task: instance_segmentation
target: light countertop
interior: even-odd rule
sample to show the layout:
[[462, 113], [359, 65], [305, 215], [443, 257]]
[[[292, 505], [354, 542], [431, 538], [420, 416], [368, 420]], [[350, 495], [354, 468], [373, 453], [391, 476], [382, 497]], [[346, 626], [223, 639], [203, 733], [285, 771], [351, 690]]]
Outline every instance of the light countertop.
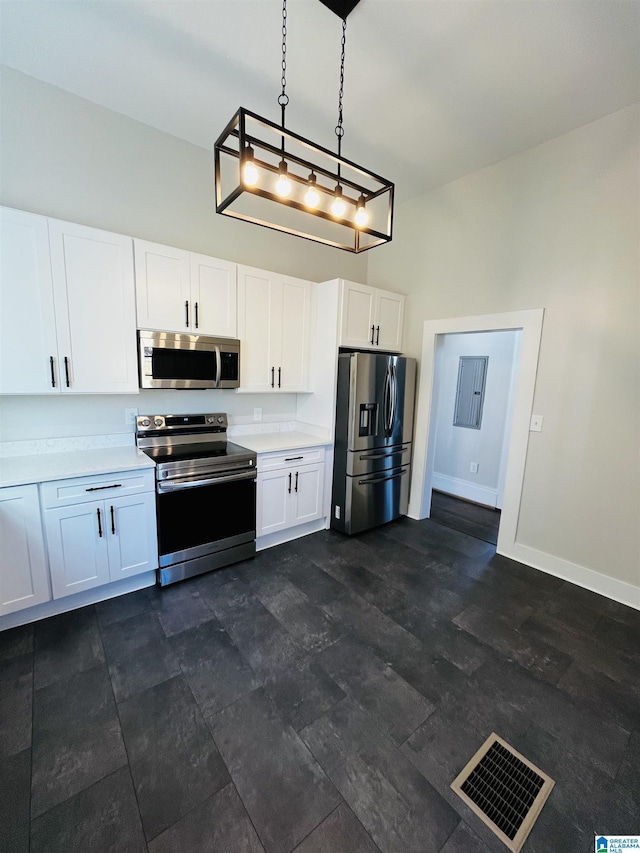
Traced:
[[307, 447], [318, 447], [330, 445], [332, 443], [311, 433], [289, 430], [282, 431], [235, 435], [230, 437], [231, 441], [258, 453], [263, 453], [275, 451], [285, 451], [296, 448]]
[[86, 450], [45, 453], [37, 453], [27, 456], [0, 457], [0, 487], [21, 485], [61, 479], [109, 473], [137, 469], [154, 468], [155, 464], [152, 459], [133, 446]]

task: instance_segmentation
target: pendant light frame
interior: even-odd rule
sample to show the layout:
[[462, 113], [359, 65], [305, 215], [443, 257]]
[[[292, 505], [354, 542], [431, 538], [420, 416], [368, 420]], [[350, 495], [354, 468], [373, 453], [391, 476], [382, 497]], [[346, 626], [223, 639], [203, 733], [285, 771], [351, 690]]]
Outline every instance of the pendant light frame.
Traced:
[[[361, 252], [390, 241], [392, 237], [394, 184], [384, 178], [284, 127], [241, 107], [227, 125], [215, 144], [214, 157], [216, 196], [216, 212], [221, 214], [355, 253]], [[263, 171], [277, 176], [283, 147], [287, 140], [293, 142], [310, 151], [308, 160], [288, 150], [283, 156], [288, 166], [288, 178], [292, 183], [307, 187], [311, 171], [317, 176], [316, 190], [332, 197], [336, 184], [341, 185], [345, 199], [351, 200], [354, 207], [362, 195], [368, 204], [377, 199], [385, 203], [385, 215], [382, 229], [367, 227], [360, 228], [346, 218], [339, 221], [339, 225], [352, 231], [352, 241], [332, 239], [275, 222], [236, 209], [232, 206], [246, 193], [301, 211], [309, 216], [335, 223], [336, 219], [328, 212], [321, 209], [312, 209], [290, 197], [283, 198], [259, 183], [252, 186], [244, 185], [242, 179], [243, 153], [250, 147], [253, 152], [253, 163]], [[237, 179], [233, 188], [223, 197], [222, 174], [223, 160], [232, 161]], [[260, 137], [256, 136], [252, 126], [264, 131]], [[273, 143], [264, 137], [273, 134]], [[364, 242], [363, 235], [371, 239]], [[353, 173], [358, 179], [349, 177]]]
[[[346, 18], [360, 0], [320, 0], [342, 19], [342, 32], [337, 135], [337, 154], [285, 128], [285, 110], [289, 100], [286, 94], [286, 64], [287, 0], [283, 0], [282, 19], [282, 91], [278, 99], [281, 110], [281, 125], [240, 106], [214, 145], [214, 163], [217, 213], [355, 253], [373, 248], [392, 239], [394, 183], [343, 157], [341, 149], [343, 133], [343, 101]], [[295, 192], [295, 187], [309, 188], [311, 175], [315, 178], [314, 187], [324, 199], [327, 207], [306, 205], [300, 192]], [[273, 176], [285, 172], [294, 192], [285, 196], [275, 193]], [[243, 181], [243, 167], [249, 160], [258, 169], [263, 179], [250, 184]], [[339, 196], [345, 201], [348, 214], [338, 216], [331, 212], [330, 200]], [[273, 202], [281, 207], [268, 207], [268, 217], [257, 213], [257, 198]], [[369, 204], [367, 225], [357, 226], [356, 213]], [[305, 213], [302, 227], [292, 225], [293, 211]], [[248, 196], [254, 196], [254, 204], [248, 203]]]

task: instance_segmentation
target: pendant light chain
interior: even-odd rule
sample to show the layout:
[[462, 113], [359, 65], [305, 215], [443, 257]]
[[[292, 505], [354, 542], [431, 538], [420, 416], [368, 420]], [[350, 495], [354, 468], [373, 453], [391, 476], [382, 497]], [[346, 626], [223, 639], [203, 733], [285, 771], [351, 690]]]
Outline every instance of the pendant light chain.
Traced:
[[[286, 107], [289, 102], [289, 98], [286, 92], [286, 47], [287, 25], [287, 0], [283, 0], [282, 15], [282, 58], [281, 65], [282, 71], [281, 78], [282, 90], [277, 102], [281, 107], [281, 122], [283, 129], [285, 126], [285, 111]], [[284, 136], [283, 138], [283, 151], [284, 149]]]
[[346, 29], [347, 21], [345, 17], [342, 22], [341, 56], [340, 75], [339, 101], [338, 108], [338, 123], [335, 129], [335, 132], [338, 139], [338, 156], [341, 156], [341, 142], [344, 135], [343, 118], [343, 102], [344, 80], [345, 49], [346, 39]]

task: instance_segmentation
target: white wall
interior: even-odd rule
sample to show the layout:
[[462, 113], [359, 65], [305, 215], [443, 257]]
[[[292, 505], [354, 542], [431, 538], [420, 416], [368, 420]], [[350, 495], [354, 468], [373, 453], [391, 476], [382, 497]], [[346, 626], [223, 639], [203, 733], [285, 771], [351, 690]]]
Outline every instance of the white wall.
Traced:
[[[0, 66], [1, 93], [0, 204], [109, 230], [319, 282], [337, 277], [366, 281], [366, 258], [215, 214], [213, 175], [213, 139], [211, 150], [202, 149], [9, 68]], [[254, 405], [263, 408], [264, 420], [290, 420], [295, 418], [296, 395], [238, 395], [227, 392], [176, 392], [168, 395], [152, 391], [133, 397], [4, 397], [0, 399], [0, 441], [131, 431], [124, 423], [124, 407], [138, 406], [141, 411], [186, 411], [227, 410], [236, 422], [251, 419]]]
[[419, 356], [424, 320], [540, 308], [545, 309], [534, 409], [545, 418], [543, 432], [530, 434], [517, 534], [521, 559], [571, 575], [590, 578], [589, 571], [626, 585], [640, 607], [640, 540], [637, 533], [640, 514], [640, 479], [639, 188], [640, 108], [637, 104], [398, 206], [393, 241], [369, 254], [368, 283], [406, 291], [408, 295], [405, 347], [409, 355]]
[[[515, 361], [517, 338], [520, 333], [515, 331], [498, 331], [489, 333], [449, 334], [439, 336], [436, 357], [437, 395], [434, 402], [436, 419], [435, 429], [434, 488], [494, 507], [499, 505], [499, 487], [512, 377]], [[473, 429], [454, 426], [453, 422], [460, 356], [488, 356], [488, 365], [481, 428]], [[469, 468], [472, 462], [478, 463], [478, 473], [472, 474]]]

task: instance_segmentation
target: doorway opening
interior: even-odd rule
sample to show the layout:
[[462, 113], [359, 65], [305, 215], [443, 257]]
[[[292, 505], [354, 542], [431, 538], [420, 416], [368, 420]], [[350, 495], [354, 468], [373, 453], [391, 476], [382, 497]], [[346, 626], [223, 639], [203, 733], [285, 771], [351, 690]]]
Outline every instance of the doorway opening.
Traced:
[[435, 442], [430, 517], [442, 524], [496, 545], [503, 499], [504, 484], [522, 332], [517, 330], [437, 334], [434, 370], [434, 388], [431, 421]]
[[[436, 366], [439, 338], [447, 335], [511, 330], [521, 332], [518, 364], [512, 371], [511, 429], [502, 447], [503, 459], [495, 506], [501, 503], [501, 517], [497, 540], [497, 552], [509, 555], [515, 543], [521, 499], [543, 317], [543, 308], [530, 310], [429, 321], [424, 324], [421, 366], [416, 413], [416, 425], [414, 443], [414, 460], [409, 509], [409, 516], [415, 519], [430, 518], [434, 480], [434, 465], [436, 453], [438, 381]], [[466, 494], [467, 500], [474, 500], [473, 494]]]

